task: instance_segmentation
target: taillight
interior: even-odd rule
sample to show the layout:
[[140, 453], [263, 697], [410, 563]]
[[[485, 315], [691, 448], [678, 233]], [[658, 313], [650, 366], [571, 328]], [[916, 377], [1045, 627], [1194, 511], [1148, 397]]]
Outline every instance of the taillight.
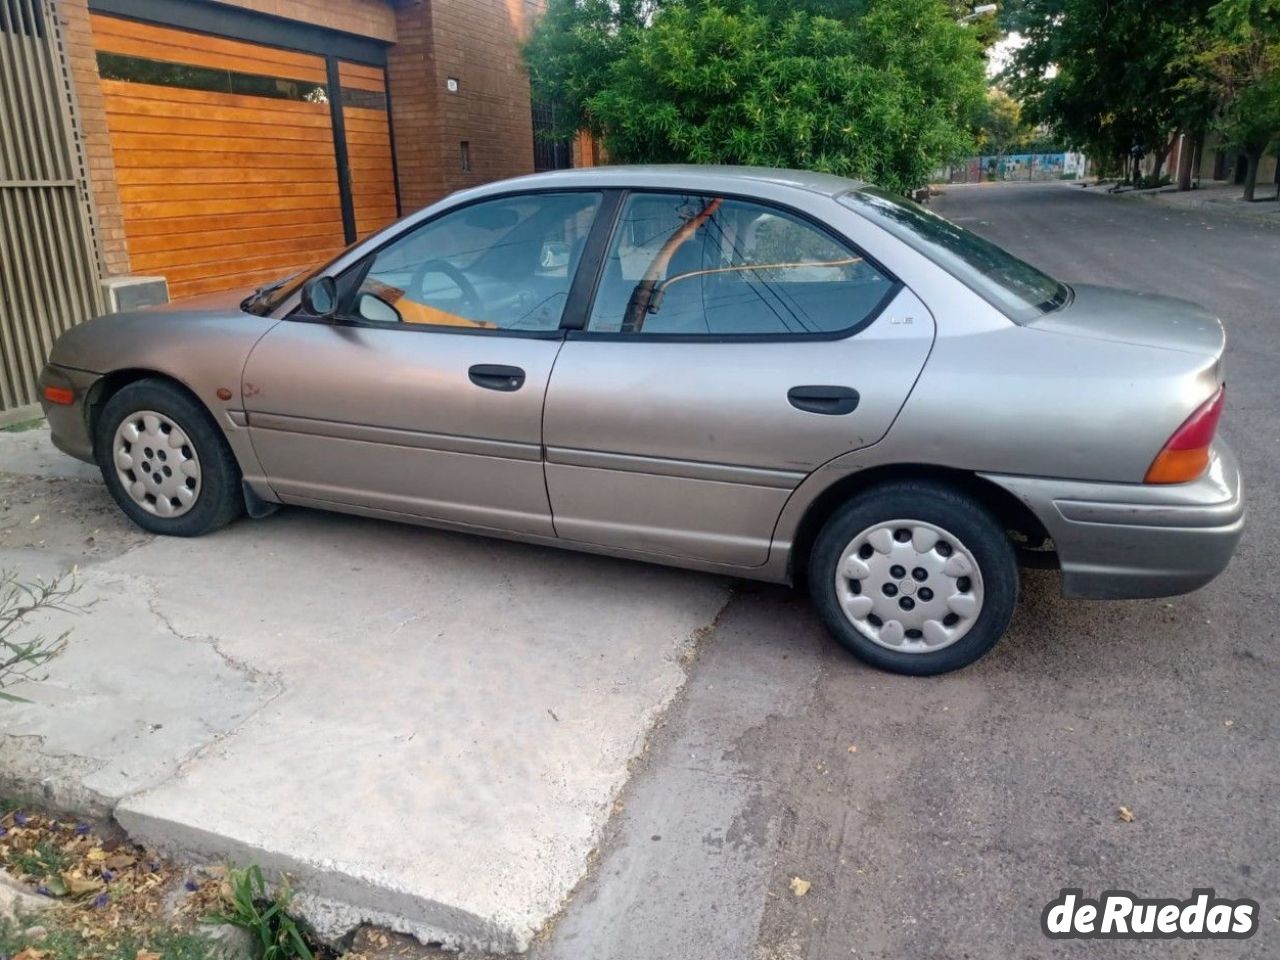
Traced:
[[1188, 482], [1200, 476], [1209, 465], [1210, 451], [1225, 401], [1225, 387], [1220, 387], [1213, 397], [1200, 406], [1173, 434], [1149, 467], [1144, 482], [1152, 484], [1167, 484]]

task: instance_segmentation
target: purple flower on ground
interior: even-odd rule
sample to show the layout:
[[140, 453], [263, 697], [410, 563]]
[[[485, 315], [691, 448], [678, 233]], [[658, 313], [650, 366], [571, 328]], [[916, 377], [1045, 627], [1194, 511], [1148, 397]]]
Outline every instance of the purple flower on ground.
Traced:
[[148, 863], [148, 871], [151, 873], [155, 873], [159, 871], [159, 862], [153, 860]]
[[199, 884], [193, 877], [186, 880], [184, 886], [188, 892], [196, 892], [199, 888]]
[[106, 882], [110, 882], [115, 879], [115, 871], [105, 867], [101, 871], [101, 878]]
[[96, 895], [90, 906], [94, 909], [102, 909], [109, 903], [109, 895], [105, 892]]
[[0, 839], [7, 835], [8, 829], [0, 825]]
[[14, 812], [14, 821], [17, 826], [24, 827], [30, 822], [30, 817], [21, 811]]
[[53, 892], [45, 885], [41, 885], [35, 889], [36, 894], [43, 896], [50, 897], [54, 896]]
[[80, 823], [75, 828], [75, 834], [78, 836], [85, 836], [89, 834], [91, 829], [88, 824]]

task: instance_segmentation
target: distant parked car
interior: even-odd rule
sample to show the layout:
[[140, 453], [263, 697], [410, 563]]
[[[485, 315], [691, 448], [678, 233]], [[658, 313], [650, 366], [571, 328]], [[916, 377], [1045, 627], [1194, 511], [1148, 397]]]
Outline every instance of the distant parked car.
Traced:
[[44, 404], [57, 446], [101, 467], [108, 488], [130, 519], [151, 532], [192, 537], [285, 503], [395, 519], [765, 580], [806, 583], [835, 638], [868, 663], [903, 673], [938, 674], [974, 662], [1005, 633], [1018, 596], [1018, 559], [1058, 566], [1066, 595], [1103, 598], [1157, 597], [1198, 589], [1226, 567], [1245, 522], [1239, 469], [1214, 432], [1223, 406], [1222, 325], [1189, 302], [1062, 283], [906, 199], [834, 176], [758, 168], [639, 167], [578, 170], [520, 178], [458, 193], [360, 242], [330, 262], [259, 289], [100, 318], [63, 334], [42, 377]]

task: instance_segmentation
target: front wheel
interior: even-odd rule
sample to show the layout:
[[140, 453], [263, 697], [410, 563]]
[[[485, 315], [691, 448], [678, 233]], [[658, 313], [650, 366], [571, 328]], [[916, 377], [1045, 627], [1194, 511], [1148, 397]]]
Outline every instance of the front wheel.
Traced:
[[149, 379], [129, 384], [110, 397], [98, 419], [94, 448], [107, 487], [120, 507], [139, 526], [152, 533], [177, 536], [198, 536], [221, 527], [237, 517], [243, 509], [239, 470], [230, 448], [208, 412], [186, 392], [168, 381]]
[[894, 672], [915, 675], [934, 675], [962, 668], [982, 657], [1004, 635], [1017, 601], [1018, 577], [1014, 551], [999, 523], [985, 507], [946, 485], [924, 481], [909, 481], [872, 488], [837, 510], [820, 532], [810, 556], [809, 580], [814, 602], [829, 630], [847, 649], [869, 664]]

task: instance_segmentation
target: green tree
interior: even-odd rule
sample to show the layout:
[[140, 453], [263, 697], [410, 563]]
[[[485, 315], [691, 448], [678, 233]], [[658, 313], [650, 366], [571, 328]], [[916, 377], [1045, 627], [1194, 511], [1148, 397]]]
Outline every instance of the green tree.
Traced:
[[1191, 72], [1180, 84], [1185, 96], [1206, 98], [1219, 104], [1215, 125], [1220, 130], [1226, 143], [1244, 153], [1247, 163], [1243, 197], [1248, 201], [1254, 200], [1259, 163], [1267, 148], [1280, 138], [1280, 0], [1221, 0], [1210, 12], [1207, 26], [1190, 42], [1191, 54], [1186, 60]]
[[622, 57], [641, 29], [649, 23], [662, 4], [662, 0], [551, 0], [545, 13], [539, 20], [524, 50], [534, 98], [555, 105], [554, 126], [548, 133], [555, 138], [571, 137], [583, 129], [598, 135], [603, 132], [586, 107], [587, 100], [604, 87], [612, 64]]
[[[626, 24], [612, 20], [605, 39], [591, 36], [576, 44], [544, 37], [541, 23], [528, 51], [535, 87], [555, 76], [543, 89], [548, 96], [578, 98], [565, 113], [578, 116], [580, 125], [602, 136], [611, 157], [621, 162], [679, 162], [753, 164], [814, 169], [865, 178], [902, 191], [920, 186], [937, 166], [973, 149], [972, 131], [985, 98], [982, 47], [977, 34], [956, 23], [949, 0], [815, 0], [808, 4], [722, 0], [690, 0], [655, 6]], [[552, 48], [559, 50], [560, 66], [541, 61]], [[583, 1], [556, 0], [581, 11]]]
[[1184, 62], [1187, 41], [1203, 24], [1213, 0], [1007, 0], [1003, 25], [1022, 34], [1028, 42], [1014, 54], [1005, 78], [1031, 122], [1047, 124], [1059, 138], [1100, 158], [1125, 156], [1137, 143], [1158, 156], [1156, 174], [1179, 129], [1197, 135], [1209, 120], [1208, 106], [1203, 99], [1184, 96], [1181, 84], [1188, 72]]
[[1007, 93], [999, 88], [992, 88], [988, 92], [980, 122], [981, 152], [1001, 157], [1009, 152], [1023, 148], [1031, 142], [1034, 132], [1032, 127], [1023, 120], [1020, 105]]

